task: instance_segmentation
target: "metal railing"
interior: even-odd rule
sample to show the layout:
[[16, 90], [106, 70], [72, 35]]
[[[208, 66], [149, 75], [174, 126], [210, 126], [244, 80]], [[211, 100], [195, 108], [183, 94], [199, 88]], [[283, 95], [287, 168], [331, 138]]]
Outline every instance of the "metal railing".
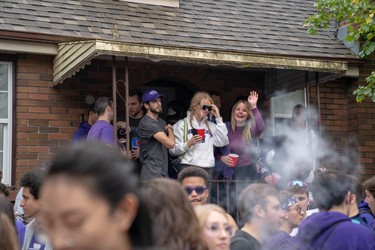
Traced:
[[244, 188], [251, 184], [255, 181], [245, 180], [211, 180], [208, 185], [209, 185], [210, 194], [209, 199], [209, 203], [217, 204], [226, 210], [228, 214], [230, 214], [237, 223], [240, 226], [240, 217], [238, 209], [238, 201], [239, 195]]

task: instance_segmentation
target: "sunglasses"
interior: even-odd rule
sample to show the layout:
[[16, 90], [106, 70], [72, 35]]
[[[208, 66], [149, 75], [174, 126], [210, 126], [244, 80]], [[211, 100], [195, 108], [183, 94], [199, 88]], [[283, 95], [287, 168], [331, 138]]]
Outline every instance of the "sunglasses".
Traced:
[[184, 188], [188, 195], [191, 195], [194, 190], [196, 193], [196, 194], [200, 195], [204, 193], [208, 188], [203, 186], [197, 186], [193, 187], [189, 186], [188, 186], [184, 187]]
[[211, 110], [212, 112], [212, 106], [204, 105], [202, 105], [202, 110], [206, 110], [210, 112]]
[[307, 188], [308, 186], [305, 182], [298, 180], [292, 180], [294, 181], [290, 181], [287, 185], [287, 187], [293, 188], [291, 187], [298, 186], [303, 188]]

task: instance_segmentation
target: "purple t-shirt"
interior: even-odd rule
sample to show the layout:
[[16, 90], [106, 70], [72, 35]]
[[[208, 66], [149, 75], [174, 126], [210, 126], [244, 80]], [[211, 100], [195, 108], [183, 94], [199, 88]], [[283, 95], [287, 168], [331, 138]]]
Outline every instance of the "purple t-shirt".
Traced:
[[115, 145], [114, 144], [114, 129], [112, 125], [107, 122], [103, 120], [98, 120], [90, 129], [87, 138], [88, 141], [99, 141], [105, 144]]

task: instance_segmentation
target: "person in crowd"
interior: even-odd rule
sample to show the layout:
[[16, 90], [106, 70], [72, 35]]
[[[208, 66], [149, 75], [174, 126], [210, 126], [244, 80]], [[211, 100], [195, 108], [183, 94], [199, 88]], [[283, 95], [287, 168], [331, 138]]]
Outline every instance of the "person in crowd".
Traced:
[[24, 240], [22, 247], [22, 250], [36, 249], [45, 250], [52, 249], [47, 239], [43, 235], [43, 230], [39, 216], [42, 206], [42, 200], [40, 196], [40, 190], [44, 176], [45, 176], [45, 169], [38, 168], [26, 173], [21, 179], [20, 182], [21, 187], [23, 187], [22, 196], [23, 198], [20, 205], [23, 209], [25, 218], [32, 220], [27, 224]]
[[[349, 216], [352, 221], [352, 222], [363, 225], [368, 228], [372, 229], [371, 227], [371, 223], [366, 222], [371, 215], [373, 219], [373, 217], [371, 213], [365, 213], [360, 211], [360, 204], [364, 197], [364, 191], [363, 187], [358, 178], [352, 175], [349, 175], [350, 178], [352, 182], [352, 187], [350, 199], [351, 199], [350, 204], [350, 209]], [[371, 221], [370, 219], [369, 222]]]
[[311, 190], [313, 194], [314, 200], [320, 212], [313, 214], [304, 220], [299, 227], [299, 231], [296, 237], [297, 249], [319, 249], [324, 250], [359, 249], [375, 249], [375, 234], [365, 227], [352, 222], [348, 216], [350, 212], [351, 192], [353, 189], [353, 183], [348, 175], [344, 173], [336, 171], [329, 170], [317, 174], [314, 179], [311, 185]]
[[113, 118], [113, 114], [112, 101], [107, 97], [99, 97], [95, 103], [95, 109], [98, 115], [98, 119], [92, 127], [91, 127], [87, 136], [87, 141], [99, 141], [105, 144], [113, 146], [119, 143], [115, 143], [114, 136], [114, 127], [110, 124]]
[[142, 165], [141, 176], [141, 180], [146, 180], [159, 177], [168, 177], [168, 149], [174, 148], [175, 142], [173, 127], [169, 124], [167, 125], [165, 121], [158, 115], [162, 115], [162, 106], [161, 97], [164, 96], [153, 90], [146, 90], [142, 96], [142, 102], [147, 112], [141, 120], [139, 124], [139, 129], [138, 133], [140, 140], [140, 152], [141, 150], [140, 160]]
[[43, 206], [41, 212], [42, 221], [47, 234], [55, 250], [69, 249], [92, 250], [115, 249], [153, 249], [153, 238], [151, 232], [151, 220], [146, 207], [139, 193], [139, 179], [132, 171], [127, 160], [122, 157], [121, 153], [117, 150], [97, 142], [83, 144], [78, 144], [66, 149], [55, 156], [47, 172], [41, 191], [41, 196], [43, 200]]
[[238, 205], [241, 216], [244, 221], [244, 225], [241, 229], [236, 231], [235, 235], [231, 238], [231, 250], [255, 250], [260, 249], [267, 239], [273, 234], [277, 232], [282, 218], [284, 214], [281, 208], [278, 191], [273, 187], [267, 184], [259, 183], [251, 184], [242, 191], [239, 198]]
[[[173, 127], [177, 144], [169, 151], [174, 156], [181, 156], [181, 170], [185, 167], [193, 165], [205, 169], [208, 173], [210, 180], [212, 176], [213, 169], [215, 165], [214, 152], [214, 146], [221, 147], [228, 144], [227, 129], [222, 120], [219, 110], [210, 97], [207, 92], [197, 92], [193, 97], [190, 104], [190, 107], [187, 113], [187, 117], [177, 122]], [[216, 117], [216, 124], [207, 120], [210, 113]]]
[[[221, 149], [221, 153], [218, 157], [225, 165], [223, 177], [242, 182], [232, 182], [230, 185], [230, 194], [231, 204], [236, 204], [240, 192], [250, 183], [259, 182], [257, 162], [257, 139], [262, 133], [265, 127], [264, 122], [257, 107], [258, 95], [256, 91], [250, 91], [247, 100], [239, 100], [233, 105], [231, 113], [231, 121], [226, 123], [228, 134], [229, 144]], [[237, 205], [230, 206], [230, 212], [232, 216], [236, 217]], [[235, 164], [232, 154], [237, 156]]]
[[197, 218], [194, 212], [193, 207], [188, 200], [182, 189], [176, 181], [168, 178], [156, 178], [144, 182], [141, 188], [141, 192], [147, 204], [148, 210], [153, 221], [153, 227], [152, 231], [154, 235], [156, 249], [171, 250], [183, 249], [196, 250], [207, 249], [201, 236], [201, 232]]
[[228, 220], [226, 212], [222, 208], [217, 205], [213, 204], [205, 204], [207, 205], [195, 206], [194, 209], [196, 214], [201, 228], [203, 238], [209, 250], [230, 250], [230, 239], [234, 232], [233, 228], [230, 224]]
[[[365, 201], [371, 209], [372, 215], [375, 215], [375, 176], [370, 178], [363, 183], [363, 187], [365, 191]], [[371, 227], [374, 231], [375, 229], [375, 219], [374, 221], [373, 219], [371, 223], [371, 218], [370, 216], [367, 216], [367, 219], [371, 225]]]
[[182, 187], [186, 191], [188, 198], [192, 205], [196, 206], [197, 205], [202, 205], [206, 204], [209, 197], [208, 182], [208, 175], [206, 171], [201, 168], [193, 166], [190, 166], [183, 169], [178, 175], [178, 180]]
[[[207, 204], [210, 192], [208, 188], [208, 175], [206, 171], [201, 168], [193, 166], [190, 166], [183, 169], [178, 175], [178, 180], [181, 186], [186, 192], [188, 198], [192, 205], [195, 206], [203, 205]], [[238, 228], [237, 224], [231, 215], [226, 214], [227, 219], [234, 230], [237, 230]]]
[[0, 212], [0, 249], [9, 250], [18, 250], [20, 249], [18, 244], [16, 232], [13, 222], [5, 212], [1, 211]]
[[[207, 90], [207, 92], [210, 96], [213, 102], [213, 103], [218, 109], [220, 112], [221, 106], [221, 94], [214, 90]], [[211, 113], [208, 118], [211, 121], [215, 123], [216, 123], [216, 117]]]
[[279, 232], [271, 236], [267, 241], [265, 245], [264, 249], [269, 250], [288, 250], [293, 249], [294, 238], [290, 234], [294, 228], [298, 227], [301, 222], [304, 218], [305, 213], [297, 198], [290, 191], [283, 190], [280, 193], [281, 210], [282, 209], [284, 214], [282, 218], [280, 227]]
[[133, 89], [129, 91], [128, 107], [129, 109], [129, 126], [126, 126], [126, 121], [125, 115], [119, 116], [117, 123], [119, 127], [117, 131], [118, 138], [120, 139], [120, 142], [124, 143], [126, 138], [126, 133], [127, 129], [123, 128], [126, 127], [129, 129], [130, 145], [130, 154], [129, 158], [133, 160], [135, 165], [135, 171], [139, 176], [141, 172], [140, 153], [140, 142], [138, 134], [140, 120], [142, 119], [145, 113], [145, 109], [143, 107], [141, 99], [142, 99], [142, 92], [138, 90]]
[[78, 128], [74, 134], [72, 140], [74, 142], [76, 142], [82, 140], [86, 140], [88, 133], [92, 126], [98, 119], [98, 114], [95, 109], [95, 104], [92, 104], [89, 109], [88, 112], [88, 120], [86, 121], [81, 122]]
[[[16, 223], [14, 223], [16, 228], [18, 238], [19, 246], [22, 246], [23, 244], [26, 228], [23, 222], [17, 218], [15, 218], [15, 214], [13, 210], [13, 206], [11, 202], [9, 202], [10, 197], [10, 193], [7, 187], [2, 183], [0, 183], [0, 196], [1, 194], [0, 198], [0, 209], [1, 207], [3, 212], [4, 211], [8, 213], [10, 219]], [[2, 198], [5, 198], [8, 202], [3, 201], [4, 199]]]

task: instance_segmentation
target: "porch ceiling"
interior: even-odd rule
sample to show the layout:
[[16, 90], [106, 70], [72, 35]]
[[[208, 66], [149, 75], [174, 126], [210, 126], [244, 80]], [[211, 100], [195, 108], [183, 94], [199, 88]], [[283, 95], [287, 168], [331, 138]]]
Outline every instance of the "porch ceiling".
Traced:
[[58, 44], [58, 52], [53, 63], [53, 85], [60, 84], [66, 79], [72, 76], [86, 65], [89, 64], [92, 59], [102, 55], [110, 55], [134, 58], [140, 58], [155, 61], [170, 61], [188, 63], [204, 64], [218, 66], [232, 66], [240, 68], [248, 68], [252, 67], [305, 70], [319, 72], [345, 73], [348, 69], [348, 62], [318, 58], [306, 58], [281, 55], [266, 55], [225, 51], [207, 50], [192, 48], [172, 47], [126, 43], [122, 42], [95, 40], [90, 41], [84, 41]]

